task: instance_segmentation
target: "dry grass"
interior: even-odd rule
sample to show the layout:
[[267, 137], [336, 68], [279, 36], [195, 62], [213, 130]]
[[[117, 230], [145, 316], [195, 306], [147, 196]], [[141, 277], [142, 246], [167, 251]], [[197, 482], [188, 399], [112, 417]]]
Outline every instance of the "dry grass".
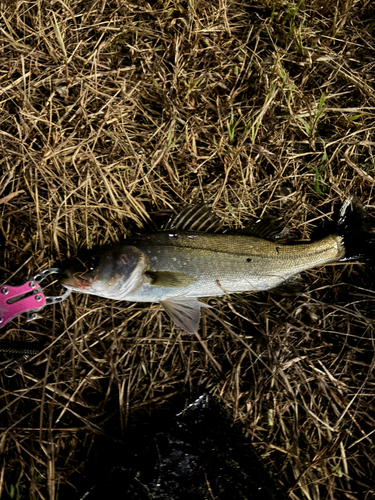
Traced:
[[[280, 214], [297, 237], [307, 239], [348, 195], [354, 192], [373, 213], [375, 102], [375, 12], [372, 0], [313, 1], [261, 0], [257, 2], [189, 0], [130, 1], [124, 0], [17, 1], [2, 2], [0, 18], [0, 148], [0, 280], [15, 284], [83, 249], [116, 241], [139, 230], [151, 218], [160, 226], [167, 214], [190, 201], [213, 201], [218, 214], [233, 228], [242, 225], [250, 215]], [[374, 412], [374, 273], [360, 264], [339, 265], [306, 273], [307, 292], [300, 297], [284, 298], [267, 293], [212, 300], [216, 308], [204, 316], [199, 338], [189, 336], [176, 329], [158, 306], [113, 302], [75, 294], [63, 304], [44, 309], [39, 320], [26, 325], [22, 316], [1, 332], [3, 338], [45, 342], [46, 349], [12, 381], [2, 376], [0, 497], [62, 499], [61, 485], [74, 481], [73, 471], [82, 471], [93, 440], [102, 433], [118, 437], [130, 427], [203, 390], [211, 392], [226, 407], [288, 490], [292, 500], [368, 500], [375, 497]]]

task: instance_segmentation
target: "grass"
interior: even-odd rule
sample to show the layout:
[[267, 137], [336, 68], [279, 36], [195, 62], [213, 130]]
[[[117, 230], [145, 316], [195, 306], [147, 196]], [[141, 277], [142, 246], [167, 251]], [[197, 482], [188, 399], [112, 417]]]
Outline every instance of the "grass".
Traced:
[[[37, 272], [95, 246], [116, 243], [153, 221], [159, 226], [187, 202], [212, 201], [216, 211], [230, 227], [241, 227], [251, 216], [275, 215], [283, 218], [294, 237], [306, 240], [327, 221], [351, 192], [357, 195], [373, 215], [375, 82], [374, 53], [375, 10], [372, 1], [357, 2], [260, 0], [256, 2], [159, 1], [3, 2], [1, 16], [0, 103], [0, 281], [18, 285]], [[176, 329], [158, 306], [116, 302], [74, 294], [64, 303], [42, 310], [39, 320], [27, 324], [21, 316], [1, 332], [2, 338], [45, 342], [45, 350], [14, 379], [2, 378], [0, 417], [0, 497], [62, 499], [82, 470], [96, 437], [105, 434], [118, 439], [137, 424], [147, 422], [200, 392], [209, 391], [223, 404], [286, 488], [292, 500], [374, 499], [374, 275], [371, 267], [358, 264], [337, 264], [305, 273], [306, 292], [294, 298], [265, 293], [234, 296], [209, 301], [215, 308], [205, 313], [198, 337], [189, 336]]]

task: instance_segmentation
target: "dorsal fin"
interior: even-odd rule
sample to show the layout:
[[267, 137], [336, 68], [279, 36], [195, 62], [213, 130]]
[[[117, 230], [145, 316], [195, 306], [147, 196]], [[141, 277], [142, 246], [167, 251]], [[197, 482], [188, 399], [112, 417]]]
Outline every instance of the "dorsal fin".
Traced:
[[180, 213], [170, 218], [167, 224], [163, 229], [166, 230], [196, 231], [207, 232], [217, 232], [222, 226], [221, 221], [217, 215], [213, 213], [210, 205], [201, 201], [199, 204], [185, 206]]
[[243, 229], [235, 231], [235, 234], [239, 234], [257, 237], [259, 238], [279, 241], [285, 239], [285, 229], [280, 220], [275, 219], [271, 217], [267, 217], [262, 219], [258, 219], [251, 223]]

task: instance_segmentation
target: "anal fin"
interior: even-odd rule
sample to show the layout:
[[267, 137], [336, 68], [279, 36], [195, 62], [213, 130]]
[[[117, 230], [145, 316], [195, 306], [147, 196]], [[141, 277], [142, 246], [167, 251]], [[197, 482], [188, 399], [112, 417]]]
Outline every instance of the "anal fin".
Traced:
[[173, 297], [160, 301], [160, 303], [164, 308], [174, 323], [188, 333], [193, 334], [198, 331], [201, 313], [200, 310], [202, 306], [207, 308], [211, 307], [206, 304], [199, 302], [196, 298], [180, 296]]
[[303, 283], [301, 275], [299, 274], [285, 281], [276, 287], [272, 288], [270, 291], [271, 293], [275, 293], [279, 295], [286, 296], [295, 296], [305, 292], [305, 287]]

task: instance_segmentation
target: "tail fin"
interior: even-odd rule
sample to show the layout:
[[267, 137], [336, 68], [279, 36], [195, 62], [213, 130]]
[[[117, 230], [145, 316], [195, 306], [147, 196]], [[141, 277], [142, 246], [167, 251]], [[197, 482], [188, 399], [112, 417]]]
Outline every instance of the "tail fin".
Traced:
[[371, 228], [368, 215], [360, 201], [356, 196], [350, 196], [343, 204], [340, 210], [339, 217], [337, 223], [337, 233], [344, 239], [345, 255], [340, 261], [350, 261], [357, 260], [364, 261], [375, 260], [375, 234], [370, 232]]

